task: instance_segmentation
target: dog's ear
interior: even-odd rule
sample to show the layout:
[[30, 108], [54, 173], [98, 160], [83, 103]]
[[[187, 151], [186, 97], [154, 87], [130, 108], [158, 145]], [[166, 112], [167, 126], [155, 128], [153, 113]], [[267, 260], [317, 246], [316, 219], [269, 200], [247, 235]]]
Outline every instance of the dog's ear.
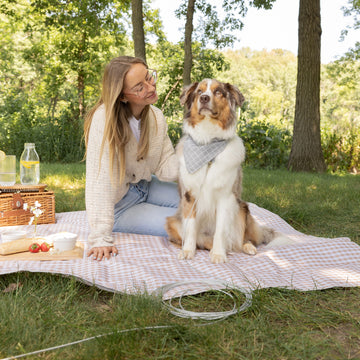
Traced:
[[190, 85], [186, 86], [180, 96], [180, 102], [182, 106], [186, 105], [187, 109], [190, 109], [192, 102], [193, 102], [194, 92], [198, 85], [198, 82], [197, 82]]
[[245, 99], [243, 95], [237, 87], [228, 83], [226, 83], [225, 86], [229, 93], [231, 98], [231, 103], [236, 105], [240, 107], [242, 106], [245, 100]]

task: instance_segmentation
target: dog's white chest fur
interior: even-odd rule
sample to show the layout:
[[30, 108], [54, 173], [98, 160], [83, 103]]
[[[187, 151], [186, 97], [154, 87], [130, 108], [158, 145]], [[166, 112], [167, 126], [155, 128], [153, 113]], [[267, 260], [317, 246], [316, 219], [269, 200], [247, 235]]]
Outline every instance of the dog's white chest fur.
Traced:
[[226, 197], [233, 196], [232, 192], [234, 183], [237, 182], [239, 169], [245, 158], [245, 149], [242, 141], [238, 136], [233, 136], [229, 141], [223, 151], [210, 163], [205, 165], [197, 171], [191, 174], [187, 171], [182, 147], [179, 154], [180, 164], [180, 175], [185, 191], [191, 191], [192, 195], [197, 199], [197, 211], [202, 214], [207, 213], [214, 213], [218, 200]]

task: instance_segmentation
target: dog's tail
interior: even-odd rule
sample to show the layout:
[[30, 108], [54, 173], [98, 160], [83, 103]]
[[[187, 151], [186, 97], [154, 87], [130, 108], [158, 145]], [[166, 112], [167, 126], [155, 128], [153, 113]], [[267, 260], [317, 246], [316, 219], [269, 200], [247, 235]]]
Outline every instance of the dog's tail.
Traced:
[[267, 245], [266, 248], [272, 248], [284, 246], [289, 245], [291, 245], [295, 243], [296, 242], [284, 234], [280, 232], [274, 231], [274, 236]]
[[249, 211], [246, 218], [245, 242], [249, 241], [256, 246], [263, 244], [267, 244], [267, 248], [274, 247], [289, 245], [295, 242], [284, 234], [266, 226], [260, 225], [252, 216]]

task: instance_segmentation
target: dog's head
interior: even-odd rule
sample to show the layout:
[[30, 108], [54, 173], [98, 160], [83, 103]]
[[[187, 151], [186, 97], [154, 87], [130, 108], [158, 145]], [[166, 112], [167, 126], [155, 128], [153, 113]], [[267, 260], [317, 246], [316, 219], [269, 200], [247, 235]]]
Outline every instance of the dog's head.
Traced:
[[228, 83], [223, 83], [213, 79], [205, 79], [198, 83], [195, 83], [185, 88], [180, 97], [181, 104], [186, 106], [187, 112], [185, 116], [185, 120], [190, 126], [194, 127], [199, 123], [205, 119], [209, 120], [224, 130], [227, 129], [236, 123], [236, 116], [235, 111], [237, 106], [242, 106], [244, 101], [244, 97], [236, 86], [234, 86]]

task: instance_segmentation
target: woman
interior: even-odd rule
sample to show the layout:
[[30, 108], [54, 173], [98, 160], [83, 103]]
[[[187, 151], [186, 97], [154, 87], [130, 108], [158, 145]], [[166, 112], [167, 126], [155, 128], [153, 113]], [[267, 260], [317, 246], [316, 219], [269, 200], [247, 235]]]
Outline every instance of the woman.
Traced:
[[86, 207], [90, 228], [88, 257], [92, 255], [94, 260], [101, 260], [117, 254], [117, 250], [113, 243], [112, 232], [127, 232], [160, 236], [167, 236], [164, 227], [166, 217], [174, 214], [178, 205], [179, 199], [176, 183], [170, 182], [176, 180], [178, 172], [178, 163], [173, 147], [167, 133], [167, 124], [161, 111], [152, 105], [158, 100], [156, 89], [157, 74], [155, 70], [150, 70], [142, 59], [125, 56], [121, 56], [114, 59], [106, 66], [103, 77], [101, 98], [85, 118], [84, 131], [87, 151], [86, 156]]

